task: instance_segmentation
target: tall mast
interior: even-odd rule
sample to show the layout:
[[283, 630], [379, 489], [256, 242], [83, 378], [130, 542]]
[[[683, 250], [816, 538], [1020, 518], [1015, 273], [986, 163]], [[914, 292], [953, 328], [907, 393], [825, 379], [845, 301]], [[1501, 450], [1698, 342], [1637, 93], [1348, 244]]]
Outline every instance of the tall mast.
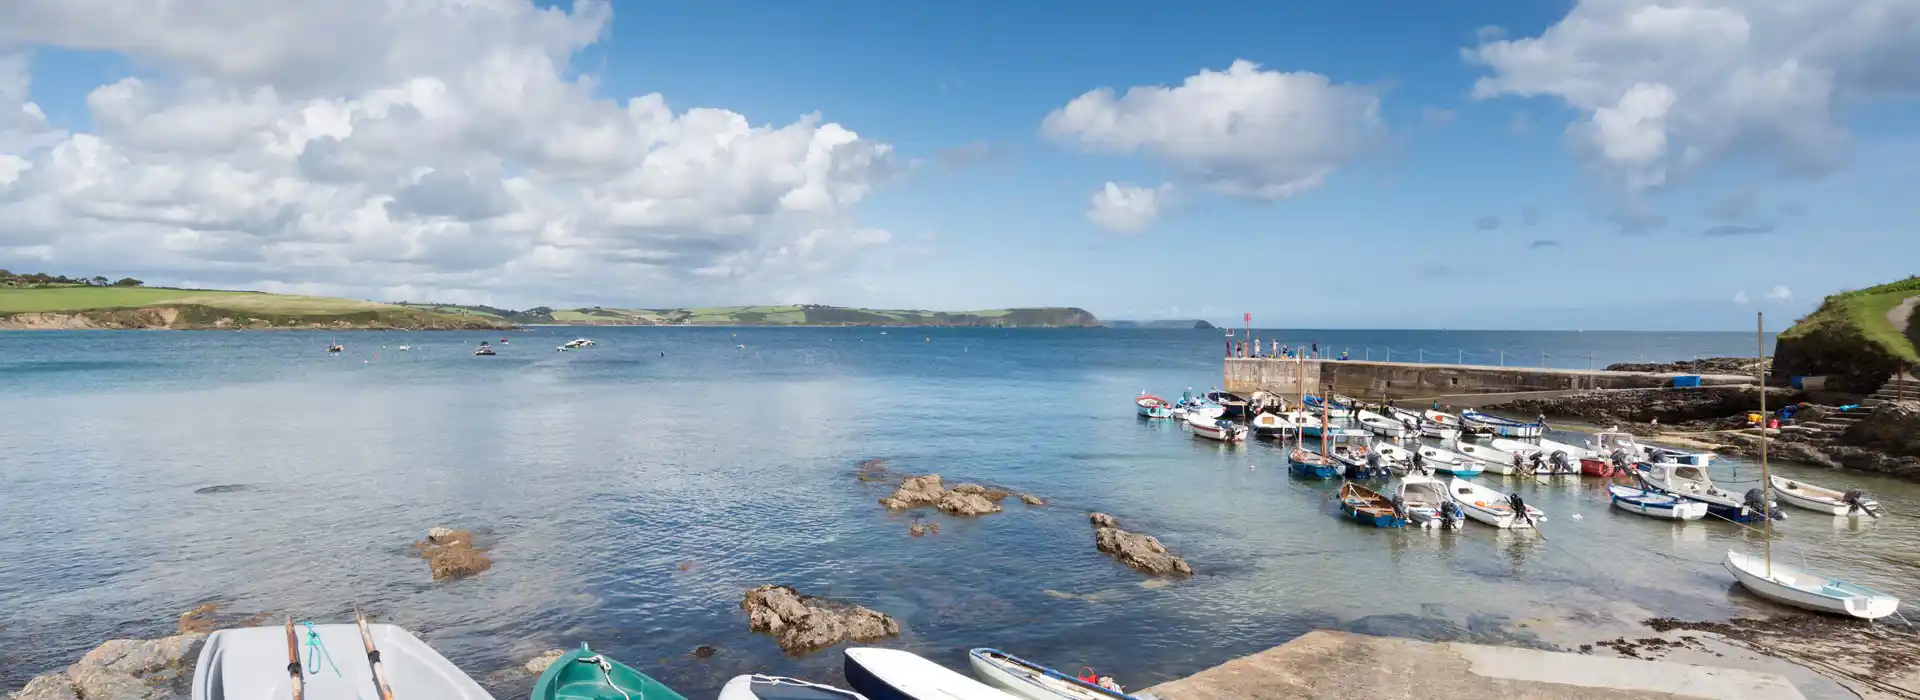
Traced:
[[1763, 496], [1763, 532], [1766, 575], [1771, 580], [1771, 503], [1772, 499], [1771, 484], [1767, 455], [1767, 422], [1764, 335], [1764, 312], [1756, 312], [1756, 342], [1758, 366], [1756, 370], [1760, 393], [1760, 457], [1762, 470]]

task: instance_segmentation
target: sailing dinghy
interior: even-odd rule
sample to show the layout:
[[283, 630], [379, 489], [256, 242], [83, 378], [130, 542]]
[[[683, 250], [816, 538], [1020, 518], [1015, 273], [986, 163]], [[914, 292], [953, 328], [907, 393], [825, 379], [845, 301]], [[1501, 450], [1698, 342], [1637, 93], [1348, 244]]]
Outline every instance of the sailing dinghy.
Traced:
[[[367, 658], [361, 630], [352, 624], [305, 624], [296, 629], [289, 620], [288, 625], [217, 630], [206, 639], [193, 674], [191, 696], [193, 700], [257, 700], [301, 697], [307, 700], [348, 700], [392, 697], [410, 700], [493, 700], [489, 694], [450, 661], [403, 628], [388, 624], [366, 625], [367, 637], [378, 651], [382, 675], [391, 694], [381, 692]], [[325, 663], [318, 672], [305, 672], [304, 656], [316, 652], [315, 664]], [[299, 696], [295, 695], [291, 680], [298, 673], [300, 680]]]
[[1762, 597], [1804, 609], [1871, 620], [1882, 618], [1896, 613], [1900, 603], [1899, 598], [1856, 584], [1813, 574], [1783, 562], [1771, 562], [1770, 567], [1765, 559], [1729, 550], [1722, 564], [1746, 589]]
[[976, 648], [969, 651], [970, 665], [975, 674], [990, 685], [1027, 700], [1133, 700], [1133, 696], [1106, 688], [994, 649]]

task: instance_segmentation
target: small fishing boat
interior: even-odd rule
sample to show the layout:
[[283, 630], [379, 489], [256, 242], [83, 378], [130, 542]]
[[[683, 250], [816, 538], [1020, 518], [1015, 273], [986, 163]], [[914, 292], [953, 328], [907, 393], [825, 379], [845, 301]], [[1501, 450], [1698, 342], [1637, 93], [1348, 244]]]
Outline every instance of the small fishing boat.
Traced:
[[1584, 457], [1579, 459], [1579, 467], [1581, 475], [1608, 478], [1628, 474], [1632, 469], [1633, 462], [1625, 451], [1619, 451], [1605, 457]]
[[1422, 419], [1449, 428], [1458, 429], [1462, 427], [1462, 420], [1457, 416], [1434, 409], [1421, 412]]
[[1252, 428], [1256, 436], [1278, 439], [1283, 439], [1293, 437], [1298, 434], [1298, 426], [1288, 420], [1285, 416], [1275, 413], [1260, 413], [1255, 415], [1251, 423]]
[[1229, 392], [1221, 391], [1210, 391], [1204, 396], [1207, 400], [1221, 407], [1223, 411], [1221, 417], [1236, 421], [1244, 420], [1249, 414], [1247, 400]]
[[[368, 641], [379, 653], [381, 675], [395, 698], [430, 700], [493, 700], [489, 694], [456, 666], [407, 630], [390, 624], [366, 624], [365, 634], [354, 624], [304, 624], [296, 631], [290, 619], [285, 626], [252, 627], [217, 630], [205, 639], [192, 675], [192, 700], [253, 700], [294, 697], [291, 685], [293, 674], [300, 674], [303, 697], [317, 699], [381, 697], [366, 653]], [[321, 672], [301, 673], [299, 662], [289, 662], [311, 652], [329, 662]], [[679, 697], [662, 695], [663, 700]]]
[[1506, 461], [1511, 462], [1511, 455], [1518, 454], [1526, 457], [1542, 450], [1540, 445], [1530, 442], [1506, 438], [1492, 438], [1486, 442], [1487, 446], [1495, 450], [1507, 453], [1508, 457]]
[[1542, 437], [1537, 440], [1539, 449], [1543, 456], [1549, 456], [1554, 452], [1565, 452], [1570, 459], [1574, 459], [1599, 455], [1583, 447], [1563, 443]]
[[643, 698], [647, 700], [685, 700], [685, 698], [666, 686], [638, 671], [592, 650], [584, 642], [580, 648], [569, 652], [553, 662], [537, 680], [530, 700], [627, 700], [631, 698]]
[[1460, 434], [1458, 429], [1427, 419], [1423, 413], [1396, 407], [1390, 407], [1390, 417], [1417, 431], [1420, 435], [1445, 441], [1457, 440]]
[[1452, 446], [1454, 452], [1479, 465], [1484, 471], [1504, 475], [1511, 474], [1515, 471], [1511, 453], [1496, 449], [1486, 445], [1473, 444], [1455, 440]]
[[1779, 476], [1770, 476], [1770, 482], [1773, 493], [1786, 503], [1798, 507], [1835, 516], [1854, 516], [1865, 514], [1877, 518], [1880, 506], [1876, 501], [1866, 498], [1863, 492], [1858, 489], [1851, 489], [1843, 493], [1838, 491]]
[[1322, 436], [1327, 429], [1322, 419], [1318, 414], [1304, 410], [1295, 410], [1280, 414], [1282, 420], [1292, 423], [1298, 435], [1317, 437]]
[[972, 679], [912, 653], [900, 650], [864, 647], [857, 647], [844, 650], [844, 674], [851, 688], [871, 700], [1015, 700], [1015, 696]]
[[1624, 451], [1632, 462], [1648, 461], [1645, 446], [1640, 445], [1632, 434], [1614, 428], [1596, 433], [1584, 443], [1587, 450], [1596, 456], [1611, 455], [1617, 451]]
[[1871, 620], [1893, 615], [1899, 609], [1900, 599], [1861, 585], [1810, 573], [1791, 565], [1741, 553], [1729, 551], [1723, 563], [1725, 567], [1748, 591], [1765, 598], [1803, 609]]
[[1387, 466], [1399, 469], [1413, 462], [1413, 453], [1402, 447], [1385, 441], [1375, 440], [1370, 447], [1372, 451], [1380, 455], [1387, 462]]
[[337, 343], [333, 343], [328, 346], [327, 351], [329, 353], [339, 353], [344, 351], [344, 346]]
[[1658, 464], [1676, 464], [1694, 466], [1703, 468], [1707, 467], [1715, 455], [1711, 453], [1703, 452], [1698, 453], [1681, 451], [1653, 446], [1645, 446], [1645, 461]]
[[1225, 419], [1190, 413], [1187, 419], [1187, 423], [1195, 436], [1230, 443], [1246, 440], [1248, 429], [1244, 426]]
[[[1544, 512], [1527, 504], [1516, 494], [1503, 494], [1473, 482], [1454, 477], [1447, 482], [1447, 488], [1450, 498], [1461, 507], [1467, 517], [1499, 529], [1532, 528], [1537, 523], [1545, 520]], [[1519, 516], [1523, 511], [1527, 517]]]
[[1029, 700], [1133, 700], [1132, 696], [1025, 660], [995, 649], [977, 648], [969, 651], [969, 662], [974, 673], [988, 684], [1017, 697]]
[[1469, 409], [1460, 413], [1463, 425], [1484, 427], [1493, 431], [1496, 435], [1506, 438], [1537, 438], [1544, 434], [1545, 427], [1538, 422], [1526, 423]]
[[1778, 503], [1768, 503], [1762, 488], [1749, 489], [1744, 495], [1736, 495], [1717, 487], [1703, 468], [1689, 465], [1665, 464], [1642, 464], [1637, 467], [1638, 475], [1645, 484], [1657, 490], [1707, 504], [1710, 515], [1740, 522], [1757, 521], [1771, 513], [1773, 520], [1783, 519], [1786, 515], [1779, 510]]
[[1145, 418], [1156, 419], [1171, 418], [1173, 414], [1173, 408], [1167, 401], [1156, 396], [1143, 394], [1135, 400], [1138, 415]]
[[1371, 411], [1361, 410], [1357, 412], [1358, 419], [1364, 429], [1382, 437], [1397, 439], [1410, 437], [1416, 433], [1401, 422]]
[[1366, 480], [1387, 478], [1392, 475], [1386, 459], [1380, 452], [1370, 449], [1374, 438], [1367, 431], [1352, 429], [1339, 429], [1328, 433], [1321, 438], [1330, 445], [1330, 456], [1344, 467], [1342, 476], [1349, 480]]
[[1608, 488], [1613, 505], [1620, 509], [1650, 517], [1673, 520], [1697, 520], [1705, 517], [1708, 511], [1707, 503], [1687, 499], [1654, 490], [1611, 484]]
[[1420, 445], [1415, 449], [1422, 459], [1423, 465], [1439, 473], [1457, 476], [1477, 476], [1485, 471], [1485, 467], [1477, 460], [1469, 459], [1455, 452], [1428, 445]]
[[867, 700], [861, 695], [851, 691], [803, 680], [783, 677], [754, 674], [737, 676], [722, 687], [717, 700]]
[[1352, 411], [1352, 402], [1337, 396], [1325, 399], [1317, 396], [1306, 395], [1301, 402], [1316, 413], [1324, 412], [1331, 418], [1346, 418], [1350, 416]]
[[1343, 514], [1350, 519], [1379, 528], [1398, 528], [1406, 526], [1406, 519], [1395, 511], [1391, 500], [1353, 482], [1345, 482], [1339, 493], [1340, 507]]
[[1209, 418], [1219, 418], [1224, 413], [1224, 409], [1216, 405], [1201, 399], [1193, 398], [1184, 398], [1179, 402], [1175, 403], [1172, 408], [1172, 417], [1184, 419], [1194, 415], [1199, 415]]
[[1392, 506], [1411, 523], [1424, 528], [1457, 529], [1463, 524], [1465, 515], [1449, 495], [1445, 484], [1431, 477], [1408, 474], [1392, 487]]
[[492, 346], [483, 341], [474, 352], [473, 355], [478, 356], [492, 356], [497, 354]]
[[1316, 452], [1310, 452], [1297, 445], [1290, 453], [1288, 458], [1290, 474], [1306, 478], [1331, 479], [1340, 476], [1340, 464], [1329, 457]]
[[401, 345], [397, 347], [397, 351], [410, 351], [411, 347], [407, 345]]

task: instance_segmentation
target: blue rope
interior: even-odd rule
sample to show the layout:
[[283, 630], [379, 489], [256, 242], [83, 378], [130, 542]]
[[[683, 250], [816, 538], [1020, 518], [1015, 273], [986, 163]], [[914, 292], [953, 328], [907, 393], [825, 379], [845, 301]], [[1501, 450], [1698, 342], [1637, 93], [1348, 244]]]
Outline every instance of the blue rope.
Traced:
[[322, 642], [312, 622], [308, 621], [304, 623], [307, 629], [307, 645], [308, 649], [307, 674], [317, 674], [321, 671], [320, 661], [324, 658], [327, 664], [332, 666], [337, 677], [343, 677], [331, 655]]

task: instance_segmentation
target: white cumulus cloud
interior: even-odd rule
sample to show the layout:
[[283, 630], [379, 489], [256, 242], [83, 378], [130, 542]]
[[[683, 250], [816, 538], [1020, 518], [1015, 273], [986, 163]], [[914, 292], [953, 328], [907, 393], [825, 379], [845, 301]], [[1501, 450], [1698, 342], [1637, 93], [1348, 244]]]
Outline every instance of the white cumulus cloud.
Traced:
[[1769, 159], [1791, 173], [1815, 176], [1839, 167], [1847, 137], [1839, 111], [1850, 102], [1920, 95], [1920, 4], [1900, 0], [1579, 0], [1566, 16], [1537, 36], [1506, 39], [1487, 37], [1464, 55], [1491, 70], [1473, 88], [1477, 99], [1507, 95], [1556, 98], [1581, 114], [1567, 130], [1568, 140], [1596, 166], [1635, 195], [1743, 153]]
[[1169, 199], [1172, 187], [1164, 185], [1157, 188], [1138, 187], [1109, 182], [1092, 196], [1086, 214], [1089, 220], [1106, 230], [1117, 233], [1139, 233], [1161, 214]]
[[1743, 289], [1736, 292], [1733, 298], [1733, 302], [1737, 304], [1747, 304], [1750, 300], [1747, 291]]
[[[11, 0], [0, 6], [0, 255], [22, 267], [383, 298], [434, 298], [523, 304], [574, 300], [679, 303], [761, 300], [819, 288], [891, 241], [888, 232], [859, 225], [856, 207], [897, 170], [891, 148], [814, 114], [770, 124], [722, 108], [675, 109], [663, 95], [610, 96], [569, 62], [607, 33], [614, 6], [607, 0], [575, 0], [570, 7], [541, 7], [528, 0], [247, 0]], [[37, 47], [112, 52], [143, 67], [139, 75], [96, 86], [85, 100], [93, 130], [71, 134], [48, 126], [31, 99], [26, 58]]]
[[1134, 86], [1118, 97], [1109, 87], [1087, 92], [1046, 116], [1041, 127], [1046, 137], [1093, 151], [1145, 155], [1173, 168], [1186, 180], [1202, 183], [1229, 194], [1264, 200], [1285, 199], [1319, 186], [1335, 170], [1359, 156], [1382, 136], [1378, 94], [1371, 87], [1337, 84], [1317, 73], [1264, 70], [1250, 61], [1236, 60], [1224, 71], [1203, 70], [1175, 86]]
[[1780, 302], [1791, 302], [1793, 299], [1793, 292], [1788, 286], [1782, 285], [1777, 285], [1770, 290], [1767, 296], [1769, 300]]

